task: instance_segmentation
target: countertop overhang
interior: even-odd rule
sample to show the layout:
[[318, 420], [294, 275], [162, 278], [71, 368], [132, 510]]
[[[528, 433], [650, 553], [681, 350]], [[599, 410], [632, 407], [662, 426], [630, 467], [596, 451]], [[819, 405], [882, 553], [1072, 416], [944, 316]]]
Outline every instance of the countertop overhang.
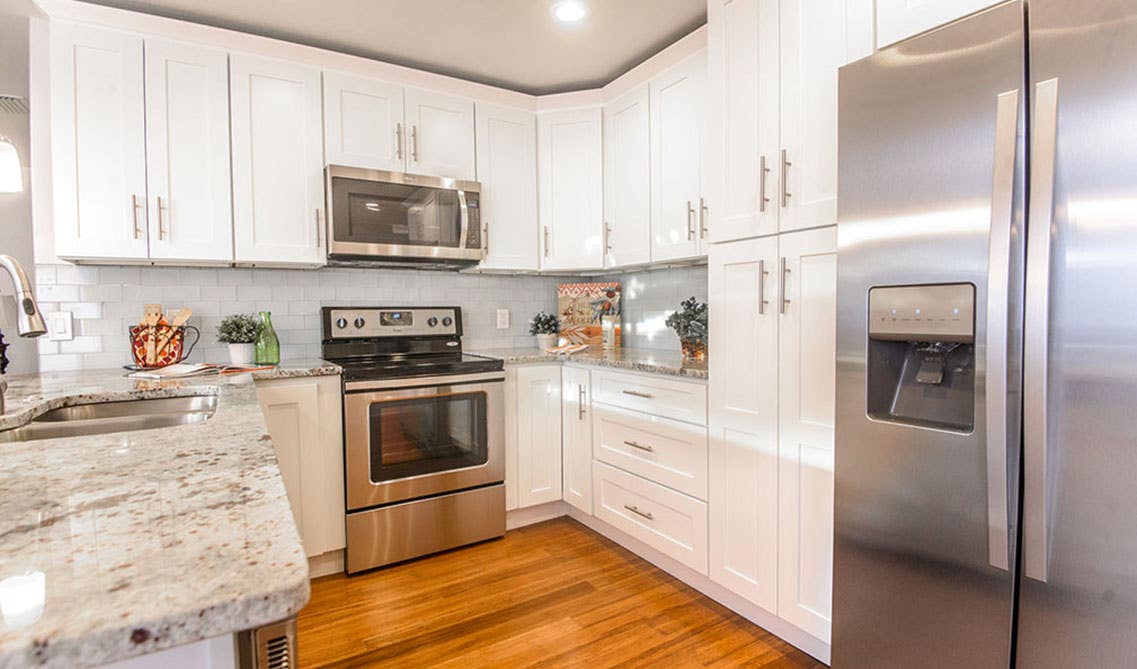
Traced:
[[600, 367], [629, 371], [679, 377], [687, 379], [704, 381], [708, 378], [707, 363], [686, 360], [680, 352], [668, 350], [621, 348], [607, 351], [595, 348], [574, 354], [551, 354], [534, 347], [466, 350], [468, 354], [499, 359], [508, 364], [560, 363]]

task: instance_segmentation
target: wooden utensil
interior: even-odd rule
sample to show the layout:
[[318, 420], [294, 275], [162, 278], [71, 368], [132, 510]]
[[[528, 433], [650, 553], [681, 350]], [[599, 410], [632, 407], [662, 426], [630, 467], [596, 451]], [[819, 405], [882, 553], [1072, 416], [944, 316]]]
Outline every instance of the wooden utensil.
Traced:
[[147, 366], [153, 366], [157, 360], [156, 333], [156, 326], [161, 319], [162, 313], [162, 309], [160, 304], [147, 304], [144, 308], [144, 324], [147, 328], [146, 359]]
[[192, 311], [188, 308], [184, 307], [174, 314], [173, 319], [163, 331], [159, 338], [156, 354], [160, 358], [168, 346], [178, 328], [184, 325], [192, 315]]

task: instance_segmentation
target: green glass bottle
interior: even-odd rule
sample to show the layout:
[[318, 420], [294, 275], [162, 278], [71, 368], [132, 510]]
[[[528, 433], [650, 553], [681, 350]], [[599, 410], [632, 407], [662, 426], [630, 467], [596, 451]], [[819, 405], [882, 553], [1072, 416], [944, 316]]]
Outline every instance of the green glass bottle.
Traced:
[[259, 312], [261, 320], [261, 328], [255, 343], [255, 360], [256, 364], [275, 365], [280, 363], [280, 353], [279, 340], [272, 325], [270, 312], [266, 311]]

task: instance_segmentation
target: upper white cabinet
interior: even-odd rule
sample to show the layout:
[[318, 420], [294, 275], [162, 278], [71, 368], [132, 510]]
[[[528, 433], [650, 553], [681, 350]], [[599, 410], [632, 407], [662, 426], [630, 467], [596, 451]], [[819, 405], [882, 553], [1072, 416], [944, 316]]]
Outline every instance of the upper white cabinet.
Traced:
[[53, 200], [56, 254], [66, 259], [146, 259], [148, 254], [145, 127], [142, 38], [135, 35], [63, 22], [52, 22], [50, 30]]
[[649, 88], [646, 84], [605, 105], [603, 115], [605, 258], [605, 267], [617, 267], [648, 263], [651, 259], [651, 219], [650, 178], [651, 170]]
[[876, 0], [876, 20], [877, 48], [882, 48], [891, 44], [993, 5], [998, 4], [998, 0]]
[[487, 254], [479, 267], [487, 269], [508, 270], [537, 270], [539, 246], [538, 234], [535, 114], [529, 111], [478, 103], [476, 109], [477, 173], [482, 187], [480, 205]]
[[538, 137], [539, 216], [542, 239], [541, 270], [603, 269], [604, 265], [603, 230], [603, 201], [601, 109], [597, 107], [538, 113]]
[[593, 502], [592, 485], [592, 413], [589, 369], [567, 366], [562, 369], [562, 456], [563, 500], [584, 512], [591, 515]]
[[150, 258], [185, 261], [228, 262], [233, 259], [229, 127], [228, 60], [225, 51], [148, 38], [145, 44], [145, 78], [148, 214]]
[[871, 12], [847, 10], [860, 6], [853, 0], [710, 0], [708, 8], [711, 90], [715, 131], [711, 141], [714, 193], [711, 232], [712, 241], [720, 242], [836, 223], [837, 70], [857, 51], [847, 44], [848, 37], [865, 31], [850, 29], [849, 22], [872, 22]]
[[380, 81], [326, 70], [323, 74], [324, 142], [327, 164], [400, 172], [405, 171], [404, 92], [401, 86]]
[[325, 263], [323, 168], [320, 73], [316, 69], [281, 61], [234, 54], [230, 62], [234, 235], [237, 262], [261, 264], [302, 264], [319, 265]]
[[475, 179], [474, 104], [470, 100], [454, 96], [411, 88], [405, 90], [405, 109], [406, 123], [409, 128], [409, 142], [407, 146], [407, 171], [412, 173], [438, 176], [471, 181]]
[[524, 365], [516, 368], [515, 377], [516, 407], [514, 416], [517, 432], [517, 506], [521, 508], [562, 499], [561, 419], [562, 415], [561, 368], [559, 364], [546, 365]]
[[653, 262], [697, 257], [703, 254], [703, 241], [707, 232], [707, 203], [704, 195], [703, 138], [705, 127], [706, 73], [707, 67], [706, 52], [700, 52], [679, 64], [651, 82], [652, 167], [651, 172], [652, 222], [651, 255]]

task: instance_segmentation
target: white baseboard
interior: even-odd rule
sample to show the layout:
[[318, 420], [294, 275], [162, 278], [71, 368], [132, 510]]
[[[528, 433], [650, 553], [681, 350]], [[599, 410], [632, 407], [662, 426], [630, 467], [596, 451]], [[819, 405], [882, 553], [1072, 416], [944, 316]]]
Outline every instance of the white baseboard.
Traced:
[[312, 579], [334, 574], [342, 574], [344, 571], [344, 550], [341, 549], [328, 552], [309, 558], [309, 578]]
[[512, 510], [507, 512], [506, 527], [510, 530], [568, 515], [569, 506], [566, 502], [558, 500], [540, 505]]

